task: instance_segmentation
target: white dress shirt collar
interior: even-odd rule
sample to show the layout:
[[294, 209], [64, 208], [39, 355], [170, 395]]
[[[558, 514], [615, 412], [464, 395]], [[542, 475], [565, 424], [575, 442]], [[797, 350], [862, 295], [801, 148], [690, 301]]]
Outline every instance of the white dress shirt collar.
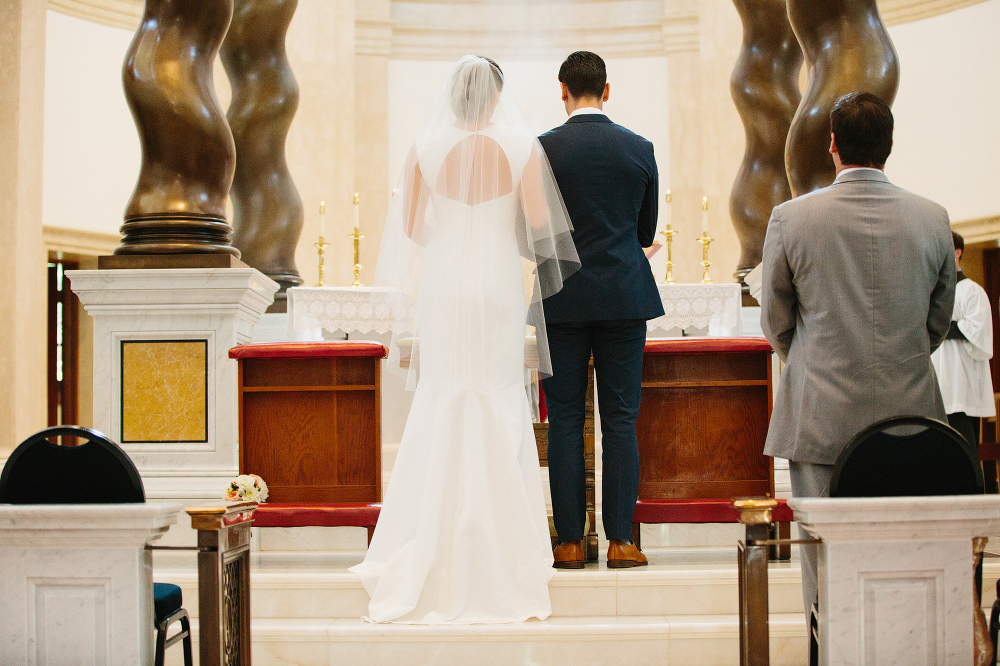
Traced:
[[597, 114], [606, 115], [602, 110], [595, 107], [582, 107], [575, 110], [570, 114], [570, 118], [581, 115], [590, 114]]
[[869, 171], [876, 172], [880, 174], [885, 174], [882, 170], [869, 167], [851, 167], [843, 170], [836, 176], [835, 180], [841, 180], [844, 175], [856, 172], [865, 171]]

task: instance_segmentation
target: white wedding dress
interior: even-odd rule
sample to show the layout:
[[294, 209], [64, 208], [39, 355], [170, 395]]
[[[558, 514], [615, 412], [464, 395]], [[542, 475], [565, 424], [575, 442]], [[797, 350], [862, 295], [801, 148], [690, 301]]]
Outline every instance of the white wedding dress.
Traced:
[[420, 368], [414, 397], [375, 532], [364, 562], [354, 568], [371, 598], [367, 620], [378, 622], [423, 623], [507, 623], [547, 617], [551, 611], [547, 585], [554, 571], [538, 456], [524, 383], [527, 303], [523, 251], [522, 178], [536, 148], [534, 136], [495, 122], [485, 127], [461, 128], [449, 125], [418, 137], [412, 155], [419, 189], [427, 192], [424, 205], [410, 204], [420, 198], [404, 187], [403, 222], [410, 252], [395, 256], [386, 237], [379, 261], [398, 283], [389, 287], [406, 292], [405, 276], [410, 276], [415, 287], [417, 348], [410, 365]]

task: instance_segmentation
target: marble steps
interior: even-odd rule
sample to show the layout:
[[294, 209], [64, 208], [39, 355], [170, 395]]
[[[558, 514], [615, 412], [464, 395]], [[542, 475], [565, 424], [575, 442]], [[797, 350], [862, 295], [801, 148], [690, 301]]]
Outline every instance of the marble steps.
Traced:
[[[370, 625], [354, 618], [319, 621], [288, 618], [255, 619], [252, 624], [252, 655], [255, 666], [364, 663], [370, 666], [449, 666], [453, 665], [502, 666], [529, 664], [540, 666], [562, 666], [567, 663], [633, 666], [660, 665], [735, 666], [738, 662], [737, 619], [733, 616], [637, 616], [625, 618], [588, 617], [551, 619], [515, 625], [484, 625], [457, 627]], [[772, 666], [798, 666], [806, 661], [805, 627], [800, 614], [773, 614], [770, 619], [770, 653]], [[167, 666], [181, 665], [180, 650], [173, 647], [167, 654]], [[197, 645], [197, 627], [193, 633]]]
[[[735, 560], [719, 549], [703, 549], [699, 552], [676, 549], [650, 549], [650, 567], [618, 571], [594, 564], [581, 571], [558, 571], [549, 584], [554, 613], [546, 620], [513, 625], [442, 626], [370, 625], [358, 619], [366, 612], [368, 598], [358, 580], [345, 568], [358, 559], [314, 552], [254, 554], [252, 566], [252, 637], [255, 664], [339, 664], [357, 662], [372, 664], [562, 664], [566, 663], [639, 664], [738, 664], [737, 586]], [[806, 635], [802, 612], [798, 563], [773, 563], [769, 570], [771, 662], [774, 666], [805, 663]], [[197, 582], [193, 557], [171, 553], [155, 553], [154, 580], [182, 585], [188, 611], [196, 617]], [[1000, 560], [992, 560], [984, 565], [984, 608], [993, 604], [995, 583], [1000, 576]], [[180, 651], [175, 649], [167, 663], [179, 663]]]
[[[639, 569], [620, 571], [594, 567], [578, 571], [558, 571], [550, 583], [553, 618], [584, 617], [623, 617], [665, 615], [736, 615], [738, 594], [735, 565], [720, 566]], [[285, 618], [308, 619], [357, 619], [367, 613], [368, 596], [356, 577], [345, 569], [298, 571], [287, 569], [273, 571], [252, 566], [251, 591], [253, 617], [262, 619]], [[770, 608], [775, 613], [800, 613], [801, 603], [798, 565], [775, 565], [770, 574]], [[156, 567], [153, 574], [156, 581], [181, 585], [186, 600], [197, 599], [197, 577], [193, 568]], [[197, 614], [197, 608], [188, 608], [190, 613]]]

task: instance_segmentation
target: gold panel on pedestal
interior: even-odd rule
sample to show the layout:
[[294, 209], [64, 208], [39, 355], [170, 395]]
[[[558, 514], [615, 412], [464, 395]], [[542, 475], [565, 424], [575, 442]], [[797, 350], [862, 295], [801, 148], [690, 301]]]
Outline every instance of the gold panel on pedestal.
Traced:
[[162, 341], [121, 341], [121, 442], [126, 443], [163, 442], [206, 442], [208, 429], [207, 378], [208, 340]]

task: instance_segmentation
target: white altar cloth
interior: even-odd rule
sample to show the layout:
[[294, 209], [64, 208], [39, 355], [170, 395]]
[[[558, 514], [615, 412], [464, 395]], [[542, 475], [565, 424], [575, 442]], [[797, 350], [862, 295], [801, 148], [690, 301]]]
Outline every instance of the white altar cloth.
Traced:
[[661, 336], [671, 329], [707, 328], [710, 336], [740, 336], [742, 332], [741, 308], [742, 304], [741, 285], [737, 283], [705, 284], [669, 284], [659, 283], [658, 288], [665, 312], [663, 316], [646, 322], [651, 338], [657, 330]]
[[372, 302], [373, 287], [298, 287], [287, 290], [290, 334], [293, 340], [316, 339], [321, 337], [321, 330], [366, 333], [387, 334], [399, 317], [415, 319], [415, 306], [411, 304], [404, 305], [401, 299], [389, 304], [388, 299]]
[[[297, 287], [288, 290], [289, 333], [292, 339], [319, 339], [321, 330], [384, 334], [390, 331], [398, 316], [412, 320], [415, 315], [412, 305], [392, 304], [385, 302], [372, 303], [372, 287]], [[737, 283], [716, 284], [659, 284], [658, 289], [665, 311], [665, 315], [647, 322], [650, 337], [661, 336], [672, 329], [707, 328], [710, 336], [740, 336], [742, 331], [741, 314], [741, 286]]]

